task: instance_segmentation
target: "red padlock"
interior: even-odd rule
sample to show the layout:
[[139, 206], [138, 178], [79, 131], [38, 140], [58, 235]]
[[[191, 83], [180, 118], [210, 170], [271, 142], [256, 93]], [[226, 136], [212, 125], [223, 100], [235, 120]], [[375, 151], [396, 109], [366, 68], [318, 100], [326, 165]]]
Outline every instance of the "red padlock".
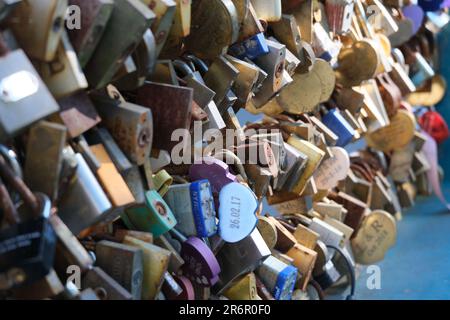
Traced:
[[434, 111], [426, 111], [419, 119], [419, 123], [422, 129], [424, 130], [431, 136], [435, 139], [437, 143], [441, 143], [447, 139], [450, 135], [449, 130], [447, 124], [445, 120], [438, 112]]

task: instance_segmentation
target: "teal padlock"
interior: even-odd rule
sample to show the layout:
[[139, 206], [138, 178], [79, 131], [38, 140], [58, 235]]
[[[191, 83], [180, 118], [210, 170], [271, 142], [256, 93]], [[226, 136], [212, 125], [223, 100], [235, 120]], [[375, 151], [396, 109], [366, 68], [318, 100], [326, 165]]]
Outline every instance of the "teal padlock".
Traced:
[[141, 205], [129, 208], [121, 215], [122, 220], [129, 229], [134, 230], [152, 233], [155, 238], [159, 237], [175, 227], [177, 223], [177, 221], [174, 215], [168, 205], [156, 190], [146, 191], [145, 198], [145, 205]]

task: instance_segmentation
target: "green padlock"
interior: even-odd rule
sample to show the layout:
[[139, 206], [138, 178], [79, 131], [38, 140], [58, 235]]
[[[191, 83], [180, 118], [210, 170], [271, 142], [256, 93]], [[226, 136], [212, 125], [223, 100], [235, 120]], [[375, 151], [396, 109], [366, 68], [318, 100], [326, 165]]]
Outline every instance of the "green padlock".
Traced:
[[152, 233], [155, 238], [159, 237], [176, 226], [177, 222], [170, 208], [156, 190], [152, 190], [145, 193], [145, 205], [136, 206], [125, 210], [121, 217], [127, 227], [133, 230], [148, 232]]

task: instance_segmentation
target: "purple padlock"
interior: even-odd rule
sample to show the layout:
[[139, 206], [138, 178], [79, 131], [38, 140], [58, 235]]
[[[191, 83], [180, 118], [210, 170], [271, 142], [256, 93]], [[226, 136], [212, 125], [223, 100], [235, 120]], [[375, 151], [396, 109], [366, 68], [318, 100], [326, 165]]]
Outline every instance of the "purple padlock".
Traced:
[[196, 237], [190, 237], [186, 239], [182, 234], [175, 230], [172, 230], [171, 233], [182, 242], [182, 246], [180, 254], [185, 261], [183, 268], [183, 274], [197, 285], [205, 287], [210, 287], [217, 283], [221, 269], [217, 260], [210, 248], [200, 239]]
[[413, 23], [413, 34], [416, 34], [420, 28], [423, 22], [424, 16], [424, 12], [422, 8], [420, 6], [416, 5], [408, 5], [403, 7], [402, 6], [402, 11], [405, 17], [410, 19]]
[[230, 172], [228, 165], [222, 161], [212, 157], [204, 157], [200, 163], [194, 163], [190, 168], [189, 175], [192, 181], [207, 179], [211, 183], [212, 192], [217, 195], [224, 186], [228, 184], [233, 182], [237, 182], [237, 177]]

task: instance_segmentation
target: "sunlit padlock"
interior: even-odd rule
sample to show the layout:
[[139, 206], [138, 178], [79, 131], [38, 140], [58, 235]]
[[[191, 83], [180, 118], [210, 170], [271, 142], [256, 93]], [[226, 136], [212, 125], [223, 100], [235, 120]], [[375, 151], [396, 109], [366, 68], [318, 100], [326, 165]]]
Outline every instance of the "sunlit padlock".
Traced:
[[163, 234], [174, 228], [177, 223], [177, 221], [171, 210], [164, 200], [157, 191], [153, 190], [145, 192], [145, 205], [140, 205], [126, 209], [124, 213], [120, 216], [129, 229], [150, 232], [156, 237], [158, 237]]
[[[115, 99], [105, 94], [92, 93], [91, 97], [95, 104], [102, 118], [103, 122], [110, 132], [119, 146], [129, 159], [136, 164], [140, 165], [144, 164], [145, 159], [149, 157], [151, 151], [153, 140], [153, 119], [151, 110], [138, 105], [121, 101], [117, 96]], [[109, 95], [115, 95], [114, 89]]]
[[[59, 110], [59, 106], [41, 79], [33, 66], [23, 51], [20, 49], [0, 57], [0, 108], [1, 112], [0, 123], [0, 140], [4, 140], [15, 136], [23, 131], [26, 127], [39, 120]], [[33, 107], [37, 103], [42, 106], [37, 109]]]
[[210, 237], [215, 234], [217, 230], [216, 221], [216, 217], [213, 198], [210, 185], [207, 180], [201, 180], [188, 184], [178, 185], [174, 185], [170, 187], [164, 198], [169, 206], [172, 210], [178, 222], [178, 229], [184, 234], [188, 236], [196, 236], [201, 238], [206, 237]]

